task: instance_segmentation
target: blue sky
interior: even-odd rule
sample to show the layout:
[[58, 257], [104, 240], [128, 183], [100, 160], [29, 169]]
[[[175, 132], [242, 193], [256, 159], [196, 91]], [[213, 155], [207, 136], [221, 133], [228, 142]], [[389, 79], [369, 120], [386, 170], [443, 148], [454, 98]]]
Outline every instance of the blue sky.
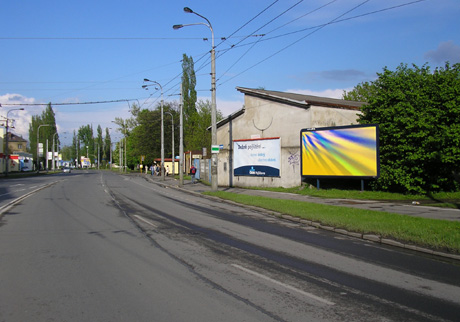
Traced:
[[[160, 92], [142, 90], [143, 78], [149, 78], [163, 85], [165, 100], [178, 100], [182, 54], [194, 57], [199, 99], [210, 99], [210, 66], [211, 32], [206, 26], [196, 25], [173, 30], [173, 24], [191, 24], [205, 21], [196, 15], [184, 12], [183, 8], [188, 7], [209, 19], [213, 27], [216, 47], [217, 107], [226, 115], [242, 108], [244, 96], [235, 87], [259, 88], [340, 98], [343, 90], [349, 90], [361, 82], [373, 80], [385, 66], [393, 70], [401, 63], [421, 65], [426, 63], [434, 69], [449, 60], [451, 64], [460, 62], [460, 2], [456, 0], [378, 0], [370, 1], [348, 0], [285, 0], [179, 1], [104, 0], [94, 1], [23, 0], [1, 2], [0, 37], [0, 115], [5, 117], [8, 110], [20, 107], [12, 104], [105, 102], [130, 99], [146, 108], [154, 108], [159, 101]], [[129, 118], [129, 106], [125, 101], [104, 104], [64, 105], [53, 105], [61, 138], [66, 145], [70, 142], [73, 131], [86, 124], [100, 125], [104, 128], [117, 126], [110, 122], [116, 117]], [[28, 138], [28, 124], [32, 115], [42, 113], [43, 106], [24, 106], [25, 111], [11, 111], [8, 116], [15, 120], [15, 132]], [[111, 132], [116, 139], [115, 128]]]

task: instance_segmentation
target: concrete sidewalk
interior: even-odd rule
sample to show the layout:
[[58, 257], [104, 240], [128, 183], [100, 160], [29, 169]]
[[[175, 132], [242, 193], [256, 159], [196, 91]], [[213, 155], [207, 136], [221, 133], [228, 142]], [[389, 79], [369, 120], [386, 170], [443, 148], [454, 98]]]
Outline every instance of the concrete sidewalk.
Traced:
[[[336, 199], [327, 199], [289, 193], [274, 192], [261, 190], [256, 190], [239, 188], [219, 187], [219, 191], [225, 191], [239, 194], [243, 194], [255, 196], [261, 196], [270, 198], [300, 201], [336, 206], [340, 206], [387, 212], [418, 217], [452, 221], [460, 221], [460, 209], [434, 207], [430, 207], [417, 204], [413, 205], [411, 201], [403, 202], [389, 202], [370, 200]], [[211, 187], [201, 183], [192, 184], [190, 180], [184, 180], [183, 186], [179, 188], [179, 180], [172, 179], [172, 177], [166, 177], [164, 182], [159, 176], [143, 175], [150, 180], [160, 184], [182, 189], [187, 191], [199, 193], [211, 191]]]

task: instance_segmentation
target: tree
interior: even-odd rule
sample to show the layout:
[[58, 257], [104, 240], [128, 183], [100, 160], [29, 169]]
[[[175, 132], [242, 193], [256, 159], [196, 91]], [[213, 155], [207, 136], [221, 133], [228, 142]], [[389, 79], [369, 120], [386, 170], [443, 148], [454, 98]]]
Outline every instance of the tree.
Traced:
[[102, 159], [105, 163], [106, 167], [108, 163], [112, 161], [113, 160], [110, 160], [112, 144], [109, 128], [106, 128], [105, 132], [105, 136], [103, 146]]
[[[211, 151], [211, 132], [209, 129], [212, 123], [211, 118], [211, 102], [207, 100], [205, 101], [199, 100], [197, 106], [197, 113], [191, 117], [191, 122], [194, 124], [193, 135], [189, 137], [189, 142], [187, 148], [191, 150], [200, 150], [204, 147], [206, 147], [207, 151]], [[223, 118], [221, 111], [217, 110], [217, 122]]]
[[378, 79], [371, 83], [358, 89], [367, 88], [368, 95], [367, 100], [368, 104], [362, 107], [362, 114], [359, 119], [360, 123], [365, 124], [378, 123], [380, 131], [380, 152], [381, 176], [374, 184], [375, 188], [383, 190], [413, 193], [428, 193], [438, 191], [449, 191], [458, 190], [460, 186], [458, 179], [460, 168], [460, 63], [450, 66], [447, 62], [444, 68], [438, 68], [432, 73], [427, 65], [410, 68], [402, 64], [394, 71], [384, 68], [383, 73], [378, 74]]
[[100, 158], [102, 158], [103, 148], [103, 144], [102, 127], [99, 125], [98, 124], [97, 131], [97, 136], [95, 139], [94, 149], [94, 154], [97, 158], [97, 164], [101, 165], [101, 161]]
[[83, 144], [81, 155], [86, 156], [86, 157], [91, 159], [91, 163], [93, 163], [95, 159], [94, 156], [94, 152], [93, 154], [95, 144], [93, 136], [93, 130], [92, 125], [87, 124], [89, 125], [83, 126], [81, 126], [78, 131], [78, 136], [80, 140], [80, 144]]
[[[138, 112], [136, 120], [137, 126], [131, 131], [127, 147], [132, 146], [133, 159], [138, 163], [140, 162], [140, 156], [145, 156], [144, 164], [148, 165], [153, 163], [155, 158], [161, 158], [161, 106], [160, 104], [153, 110], [144, 109]], [[178, 151], [179, 133], [179, 118], [178, 107], [176, 103], [168, 103], [163, 105], [164, 113], [164, 141], [165, 157], [169, 159], [172, 155], [172, 139], [171, 141], [172, 127], [171, 117], [168, 113], [172, 114], [174, 121], [175, 150]]]
[[[55, 114], [52, 108], [51, 103], [49, 103], [41, 115], [36, 115], [32, 117], [31, 123], [29, 123], [29, 132], [30, 150], [33, 155], [37, 155], [37, 143], [43, 143], [43, 150], [44, 154], [41, 158], [37, 158], [36, 162], [37, 170], [41, 160], [44, 160], [45, 156], [48, 151], [46, 151], [47, 141], [50, 152], [52, 148], [53, 137], [57, 130], [56, 127]], [[57, 134], [55, 138], [55, 143], [59, 141], [59, 137]], [[39, 136], [39, 142], [37, 142], [37, 133]]]
[[368, 102], [370, 98], [374, 95], [374, 92], [375, 88], [372, 83], [368, 82], [364, 82], [360, 84], [359, 84], [352, 90], [348, 92], [344, 91], [343, 94], [343, 99], [353, 101], [364, 102]]
[[197, 93], [195, 89], [196, 85], [196, 77], [195, 75], [193, 58], [183, 54], [182, 67], [183, 72], [182, 77], [182, 89], [183, 111], [183, 120], [184, 124], [183, 128], [184, 134], [184, 145], [187, 149], [191, 150], [191, 142], [195, 134], [195, 124], [197, 111], [196, 107], [197, 97]]

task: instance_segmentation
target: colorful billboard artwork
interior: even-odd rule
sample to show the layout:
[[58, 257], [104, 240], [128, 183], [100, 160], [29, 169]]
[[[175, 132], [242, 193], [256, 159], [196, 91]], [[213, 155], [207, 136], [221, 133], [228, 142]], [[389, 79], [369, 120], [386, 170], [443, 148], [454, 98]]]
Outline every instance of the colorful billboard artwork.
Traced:
[[378, 177], [380, 168], [379, 159], [378, 132], [378, 125], [374, 124], [370, 125], [356, 125], [348, 126], [306, 129], [301, 130], [301, 167], [302, 171], [301, 175], [305, 177], [343, 177], [374, 178]]
[[281, 149], [280, 142], [280, 138], [266, 138], [263, 139], [234, 140], [233, 145], [234, 175], [237, 176], [273, 177], [280, 177], [280, 153]]

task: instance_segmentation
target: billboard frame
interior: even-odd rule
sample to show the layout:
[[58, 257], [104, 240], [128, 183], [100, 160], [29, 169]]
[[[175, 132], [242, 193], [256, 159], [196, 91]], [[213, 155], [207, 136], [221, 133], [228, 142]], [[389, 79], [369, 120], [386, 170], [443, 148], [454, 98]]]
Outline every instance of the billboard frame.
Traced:
[[[281, 177], [281, 137], [269, 137], [267, 138], [261, 138], [241, 139], [233, 140], [232, 144], [233, 146], [233, 177], [266, 177], [277, 178]], [[264, 151], [262, 151], [263, 156], [258, 153], [253, 158], [246, 155], [245, 162], [240, 162], [236, 152], [241, 148], [235, 149], [235, 144], [242, 143], [242, 142], [253, 143], [252, 146], [256, 145], [257, 141], [270, 142], [270, 141], [277, 142], [278, 144], [276, 152], [270, 152], [266, 155]], [[259, 157], [265, 158], [266, 156], [269, 160], [258, 162], [260, 161], [255, 160]], [[250, 145], [240, 149], [249, 151], [253, 150]], [[266, 149], [263, 145], [262, 150]], [[272, 165], [278, 166], [276, 168]]]
[[[338, 126], [324, 127], [308, 128], [300, 130], [300, 146], [301, 164], [300, 162], [301, 176], [303, 178], [332, 178], [355, 179], [377, 179], [380, 175], [380, 166], [379, 131], [379, 124], [362, 124], [360, 125], [352, 125]], [[304, 157], [303, 153], [305, 148], [303, 142], [303, 133], [308, 132], [335, 131], [345, 130], [352, 129], [359, 129], [361, 128], [375, 128], [375, 175], [344, 175], [336, 174], [338, 175], [330, 174], [326, 175], [308, 174], [304, 174]]]

